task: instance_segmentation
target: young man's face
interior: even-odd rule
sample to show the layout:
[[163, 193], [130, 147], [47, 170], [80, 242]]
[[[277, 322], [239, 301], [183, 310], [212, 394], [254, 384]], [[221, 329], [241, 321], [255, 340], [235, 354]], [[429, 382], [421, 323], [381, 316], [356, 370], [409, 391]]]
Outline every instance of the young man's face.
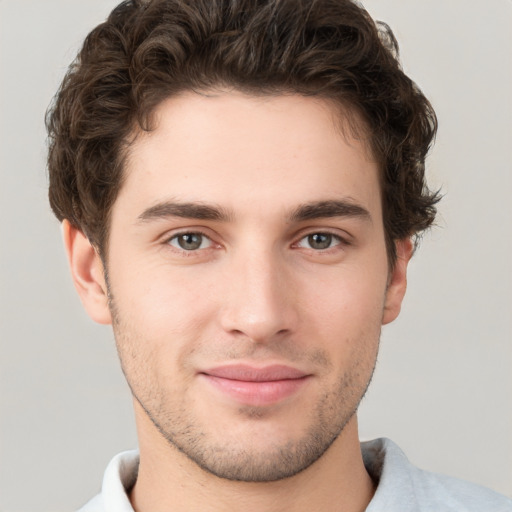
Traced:
[[255, 98], [236, 93], [220, 93], [209, 96], [187, 93], [164, 102], [156, 111], [156, 129], [149, 134], [141, 134], [130, 150], [126, 166], [126, 178], [112, 211], [107, 268], [111, 304], [97, 296], [88, 309], [100, 321], [112, 321], [123, 369], [136, 400], [136, 413], [184, 454], [213, 474], [230, 479], [269, 481], [296, 474], [319, 458], [350, 423], [371, 378], [376, 358], [381, 325], [396, 318], [405, 289], [405, 270], [411, 246], [406, 242], [398, 243], [399, 260], [393, 272], [388, 270], [377, 166], [361, 143], [337, 128], [332, 106], [318, 99], [290, 96]]

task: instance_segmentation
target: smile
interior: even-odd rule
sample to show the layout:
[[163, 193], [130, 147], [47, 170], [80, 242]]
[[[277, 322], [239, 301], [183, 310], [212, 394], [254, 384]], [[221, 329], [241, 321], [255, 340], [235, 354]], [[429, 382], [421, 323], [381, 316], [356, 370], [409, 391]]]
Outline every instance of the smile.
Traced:
[[297, 369], [281, 365], [275, 365], [262, 368], [256, 368], [244, 365], [217, 367], [200, 373], [201, 377], [205, 379], [211, 386], [240, 404], [254, 406], [265, 406], [277, 403], [297, 393], [305, 384], [311, 376]]

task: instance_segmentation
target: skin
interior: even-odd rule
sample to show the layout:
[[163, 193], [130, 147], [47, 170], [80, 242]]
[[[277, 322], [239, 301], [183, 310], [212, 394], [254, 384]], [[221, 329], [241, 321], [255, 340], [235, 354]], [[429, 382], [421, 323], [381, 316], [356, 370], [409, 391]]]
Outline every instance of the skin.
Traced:
[[[123, 370], [133, 393], [141, 457], [138, 480], [130, 496], [137, 511], [182, 510], [233, 510], [300, 511], [305, 509], [363, 511], [373, 495], [373, 485], [362, 463], [355, 412], [371, 378], [377, 355], [381, 326], [397, 317], [406, 287], [406, 269], [412, 250], [410, 240], [397, 241], [398, 261], [390, 271], [386, 253], [377, 165], [361, 140], [355, 139], [334, 120], [332, 106], [322, 100], [294, 95], [256, 98], [232, 91], [204, 94], [186, 93], [165, 101], [157, 108], [155, 131], [139, 135], [128, 156], [125, 182], [113, 207], [106, 270], [96, 252], [81, 232], [64, 222], [64, 235], [75, 285], [90, 316], [96, 321], [113, 325]], [[257, 384], [255, 394], [228, 393], [211, 375], [211, 369], [239, 364], [259, 370], [283, 364], [304, 376], [290, 393], [270, 395]]]

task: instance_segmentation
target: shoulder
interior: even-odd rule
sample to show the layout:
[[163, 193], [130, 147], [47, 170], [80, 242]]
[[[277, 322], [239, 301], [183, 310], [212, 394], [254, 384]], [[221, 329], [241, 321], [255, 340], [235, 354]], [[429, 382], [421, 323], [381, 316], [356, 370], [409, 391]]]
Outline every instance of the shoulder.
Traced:
[[99, 494], [93, 498], [77, 511], [78, 512], [106, 512], [106, 511], [103, 500], [101, 494]]
[[133, 512], [128, 495], [136, 480], [138, 471], [139, 455], [137, 451], [126, 451], [115, 456], [110, 462], [106, 469], [104, 474], [101, 493], [96, 496], [77, 511], [80, 512], [109, 512], [114, 510], [117, 512]]
[[425, 471], [415, 468], [412, 477], [415, 493], [419, 501], [429, 504], [444, 508], [439, 510], [463, 512], [512, 512], [512, 500], [491, 490], [472, 483], [451, 477]]
[[361, 445], [366, 468], [374, 480], [378, 483], [375, 495], [366, 512], [378, 512], [386, 510], [393, 510], [397, 512], [430, 512], [434, 510], [438, 512], [512, 512], [512, 500], [495, 492], [475, 484], [458, 479], [422, 470], [412, 465], [398, 446], [388, 439], [378, 439]]

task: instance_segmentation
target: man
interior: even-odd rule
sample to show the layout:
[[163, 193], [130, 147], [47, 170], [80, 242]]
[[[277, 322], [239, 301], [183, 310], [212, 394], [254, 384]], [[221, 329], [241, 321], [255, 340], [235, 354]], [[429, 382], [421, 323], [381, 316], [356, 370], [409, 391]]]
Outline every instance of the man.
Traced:
[[424, 160], [436, 130], [435, 113], [421, 92], [398, 67], [396, 41], [387, 27], [377, 27], [362, 8], [350, 1], [263, 0], [125, 1], [90, 35], [64, 81], [48, 120], [49, 142], [50, 202], [62, 226], [73, 278], [87, 312], [95, 321], [113, 326], [122, 367], [133, 395], [140, 451], [118, 455], [106, 470], [102, 493], [84, 507], [84, 511], [237, 510], [299, 511], [512, 510], [512, 501], [474, 485], [416, 470], [393, 442], [381, 440], [359, 445], [356, 413], [375, 367], [381, 326], [397, 318], [406, 287], [406, 272], [416, 235], [433, 223], [437, 198], [424, 183]]

